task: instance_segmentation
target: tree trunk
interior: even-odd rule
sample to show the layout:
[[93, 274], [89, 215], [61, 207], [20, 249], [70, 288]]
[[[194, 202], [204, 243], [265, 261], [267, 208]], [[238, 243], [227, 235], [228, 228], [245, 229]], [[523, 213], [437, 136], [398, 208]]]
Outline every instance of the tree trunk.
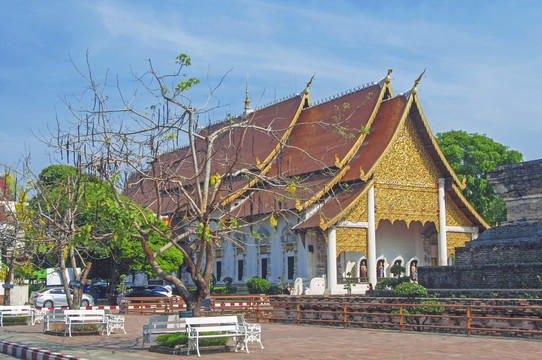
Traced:
[[[6, 274], [5, 281], [5, 285], [10, 285], [12, 280], [13, 272], [15, 258], [15, 254], [16, 253], [12, 252], [9, 268]], [[4, 290], [4, 294], [3, 305], [7, 306], [11, 305], [11, 289], [9, 288], [5, 288]]]

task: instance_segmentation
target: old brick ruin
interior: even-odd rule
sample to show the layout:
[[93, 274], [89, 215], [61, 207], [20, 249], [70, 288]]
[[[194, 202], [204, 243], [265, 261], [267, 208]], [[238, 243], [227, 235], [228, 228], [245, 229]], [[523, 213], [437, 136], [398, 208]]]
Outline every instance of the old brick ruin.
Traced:
[[465, 247], [456, 248], [455, 266], [419, 267], [419, 283], [430, 289], [542, 289], [542, 159], [499, 168], [488, 175], [488, 180], [498, 193], [506, 201], [508, 221], [496, 227], [485, 231], [476, 239], [465, 244]]

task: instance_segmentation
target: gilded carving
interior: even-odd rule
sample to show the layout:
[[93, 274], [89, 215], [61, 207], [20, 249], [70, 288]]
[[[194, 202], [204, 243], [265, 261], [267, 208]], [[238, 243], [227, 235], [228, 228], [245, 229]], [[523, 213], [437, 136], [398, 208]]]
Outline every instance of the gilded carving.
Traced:
[[[343, 251], [350, 251], [361, 252], [365, 255], [367, 254], [366, 249], [367, 245], [366, 240], [366, 229], [360, 228], [337, 228], [336, 231], [337, 256]], [[361, 197], [355, 207], [344, 217], [343, 221], [360, 222], [367, 222], [367, 195]]]
[[350, 251], [359, 252], [363, 253], [366, 257], [367, 253], [367, 233], [366, 229], [360, 228], [340, 228], [340, 227], [336, 229], [336, 253], [338, 257], [341, 252], [346, 252]]
[[421, 187], [415, 188], [406, 186], [383, 184], [377, 184], [375, 187], [375, 219], [378, 226], [379, 220], [389, 220], [393, 222], [400, 220], [404, 221], [409, 226], [412, 221], [418, 221], [422, 223], [432, 222], [438, 225], [438, 189]]
[[463, 233], [447, 232], [446, 236], [447, 244], [447, 252], [448, 256], [451, 254], [455, 253], [455, 247], [462, 247], [464, 246], [466, 242], [471, 240], [471, 234], [469, 233]]
[[446, 224], [449, 226], [473, 226], [473, 224], [466, 216], [463, 212], [459, 210], [459, 209], [448, 195], [446, 195]]
[[381, 161], [375, 174], [375, 178], [378, 183], [384, 183], [400, 185], [407, 185], [421, 187], [429, 187], [434, 188], [438, 185], [439, 172], [420, 140], [412, 121], [409, 117], [405, 122], [403, 127], [399, 130], [394, 143], [390, 145]]
[[344, 217], [343, 221], [362, 222], [366, 222], [367, 220], [367, 197], [365, 194], [359, 201], [353, 209]]
[[408, 118], [398, 133], [394, 143], [390, 145], [375, 174], [376, 183], [375, 188], [375, 217], [378, 225], [379, 220], [387, 219], [393, 222], [397, 220], [404, 220], [409, 226], [412, 221], [433, 222], [438, 226], [438, 184], [439, 172], [420, 140], [412, 121]]

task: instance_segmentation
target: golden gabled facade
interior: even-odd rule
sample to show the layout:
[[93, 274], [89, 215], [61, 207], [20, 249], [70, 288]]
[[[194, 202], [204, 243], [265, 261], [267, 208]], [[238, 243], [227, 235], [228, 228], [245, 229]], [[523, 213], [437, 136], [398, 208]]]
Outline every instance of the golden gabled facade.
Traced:
[[[306, 180], [303, 184], [296, 184], [295, 200], [284, 195], [287, 190], [262, 182], [256, 177], [250, 179], [232, 178], [229, 187], [220, 191], [221, 204], [230, 211], [229, 216], [260, 218], [273, 216], [276, 224], [251, 227], [243, 237], [247, 248], [225, 244], [217, 253], [215, 277], [231, 276], [235, 282], [243, 282], [254, 276], [291, 281], [298, 277], [308, 286], [312, 280], [326, 275], [326, 289], [332, 293], [344, 292], [343, 279], [349, 276], [357, 280], [357, 291], [362, 292], [382, 278], [390, 276], [390, 267], [397, 263], [407, 268], [407, 274], [415, 277], [417, 266], [448, 265], [456, 247], [475, 237], [489, 227], [460, 193], [460, 189], [464, 187], [444, 157], [430, 129], [417, 96], [418, 79], [412, 89], [400, 95], [393, 94], [389, 72], [382, 81], [365, 85], [318, 103], [311, 102], [308, 86], [299, 94], [246, 114], [259, 128], [272, 128], [277, 136], [249, 131], [241, 137], [224, 132], [224, 149], [217, 152], [217, 157], [232, 156], [228, 140], [234, 138], [239, 139], [240, 159], [234, 170], [244, 168], [264, 176]], [[261, 239], [251, 236], [252, 230], [264, 235]], [[221, 175], [221, 167], [214, 167], [211, 172]], [[134, 196], [143, 205], [146, 198]]]

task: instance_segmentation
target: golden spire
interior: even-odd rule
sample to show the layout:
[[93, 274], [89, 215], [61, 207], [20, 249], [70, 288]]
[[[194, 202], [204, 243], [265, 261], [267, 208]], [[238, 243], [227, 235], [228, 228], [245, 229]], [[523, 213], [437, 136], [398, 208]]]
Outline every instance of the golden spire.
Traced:
[[417, 86], [420, 82], [422, 77], [425, 73], [426, 71], [426, 67], [423, 72], [420, 75], [415, 81], [415, 83], [413, 89], [411, 91], [412, 94], [416, 94], [417, 92]]
[[250, 107], [249, 93], [248, 80], [248, 75], [247, 73], [246, 88], [246, 97], [244, 102], [245, 104], [245, 114], [248, 114], [252, 112], [252, 110]]
[[309, 88], [315, 75], [315, 72], [307, 84], [305, 89], [304, 91], [305, 95], [308, 95], [309, 91]]

